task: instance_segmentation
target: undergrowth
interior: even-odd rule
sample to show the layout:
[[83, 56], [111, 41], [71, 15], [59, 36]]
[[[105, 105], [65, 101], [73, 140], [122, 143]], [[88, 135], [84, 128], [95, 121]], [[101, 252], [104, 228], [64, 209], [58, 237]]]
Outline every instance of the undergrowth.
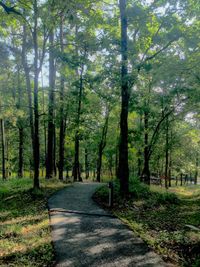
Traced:
[[28, 178], [19, 179], [16, 178], [5, 181], [0, 181], [0, 266], [52, 266], [54, 258], [53, 248], [51, 242], [51, 238], [49, 224], [49, 220], [47, 208], [47, 199], [52, 193], [65, 186], [65, 185], [57, 180], [41, 180], [41, 189], [37, 190], [32, 190], [32, 179]]
[[[150, 187], [141, 183], [137, 178], [131, 179], [129, 188], [130, 192], [129, 196], [125, 199], [120, 197], [119, 183], [116, 180], [114, 187], [114, 204], [112, 210], [112, 212], [127, 224], [134, 232], [138, 234], [165, 259], [178, 263], [183, 266], [192, 267], [200, 267], [200, 231], [194, 231], [186, 225], [192, 225], [200, 228], [200, 187], [196, 186], [194, 190], [193, 187], [174, 187], [167, 191], [165, 189], [158, 186], [152, 186]], [[104, 186], [97, 191], [94, 196], [95, 200], [108, 209], [108, 187]]]

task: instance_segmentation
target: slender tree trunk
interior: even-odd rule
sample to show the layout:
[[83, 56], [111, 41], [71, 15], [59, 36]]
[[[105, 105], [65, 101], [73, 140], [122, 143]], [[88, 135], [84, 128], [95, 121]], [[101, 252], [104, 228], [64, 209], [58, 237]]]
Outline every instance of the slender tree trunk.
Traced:
[[119, 154], [119, 158], [118, 177], [120, 181], [120, 190], [122, 194], [123, 195], [124, 195], [128, 194], [129, 190], [129, 177], [128, 154], [128, 120], [129, 98], [129, 91], [127, 75], [128, 75], [128, 71], [127, 64], [128, 64], [127, 41], [128, 37], [127, 36], [127, 27], [128, 29], [127, 21], [126, 0], [121, 0], [119, 1], [120, 7], [121, 29], [121, 53], [122, 57], [121, 80], [121, 95], [122, 101], [121, 105], [120, 128]]
[[102, 160], [103, 149], [102, 146], [102, 141], [99, 145], [98, 157], [97, 166], [97, 182], [100, 182], [101, 180], [101, 174]]
[[[24, 135], [23, 122], [22, 118], [19, 117], [17, 121], [18, 130], [19, 134], [19, 147], [18, 151], [19, 151], [18, 171], [18, 177], [23, 177], [23, 155], [24, 139]], [[22, 96], [20, 80], [20, 70], [18, 66], [18, 89], [17, 87], [18, 93], [18, 100], [16, 106], [19, 111], [21, 108], [21, 100]]]
[[198, 175], [199, 161], [199, 156], [197, 152], [196, 161], [196, 166], [195, 175], [194, 184], [196, 185], [198, 182]]
[[76, 125], [77, 129], [75, 135], [75, 153], [74, 164], [73, 171], [74, 181], [82, 181], [81, 175], [80, 172], [79, 152], [79, 131], [80, 123], [81, 109], [82, 103], [83, 85], [83, 75], [84, 65], [82, 64], [80, 76], [79, 93], [78, 103], [77, 120]]
[[113, 155], [111, 154], [109, 158], [109, 167], [110, 177], [113, 178]]
[[180, 184], [182, 187], [183, 183], [183, 174], [181, 172], [180, 181], [181, 179], [181, 184]]
[[[44, 144], [45, 156], [44, 155], [45, 161], [45, 166], [46, 166], [47, 150], [47, 132], [45, 118], [43, 121], [44, 140]], [[42, 102], [43, 110], [43, 114], [45, 114], [45, 92], [43, 82], [43, 73], [41, 73], [41, 77], [42, 89]], [[43, 175], [44, 173], [44, 168], [43, 170]], [[44, 175], [43, 176], [44, 178]]]
[[142, 159], [141, 161], [142, 153], [140, 149], [138, 151], [138, 173], [137, 174], [140, 179], [141, 179], [142, 169], [141, 171], [142, 167]]
[[54, 124], [54, 128], [53, 143], [53, 172], [55, 177], [57, 177], [57, 167], [56, 152], [56, 139], [57, 141], [56, 136], [56, 128]]
[[[137, 173], [138, 177], [142, 182], [142, 160], [143, 154], [141, 148], [139, 148], [138, 151], [138, 163], [137, 161], [138, 165], [138, 169]], [[142, 134], [142, 123], [143, 119], [141, 113], [140, 116], [140, 124], [139, 129], [140, 127], [140, 131]]]
[[[64, 86], [65, 81], [63, 73], [63, 62], [61, 65], [60, 90], [60, 123], [59, 142], [59, 179], [62, 180], [63, 180], [64, 158], [64, 154], [65, 136], [65, 131], [64, 112]], [[61, 53], [64, 53], [63, 34], [63, 15], [61, 15], [60, 32], [60, 39]]]
[[168, 175], [169, 159], [169, 121], [167, 116], [166, 123], [166, 139], [165, 154], [165, 187], [167, 190], [168, 186]]
[[173, 141], [172, 143], [173, 137], [173, 132], [171, 128], [170, 135], [170, 144], [171, 142], [170, 146], [169, 161], [169, 170], [168, 175], [169, 183], [169, 187], [171, 187], [171, 181], [172, 167], [173, 162], [172, 159], [172, 151], [173, 151], [172, 147]]
[[53, 51], [54, 39], [54, 35], [53, 30], [50, 31], [49, 40], [50, 47], [49, 56], [49, 97], [48, 116], [48, 134], [47, 149], [46, 168], [46, 178], [49, 179], [53, 177], [54, 167], [54, 155], [53, 151], [54, 147], [54, 102], [55, 79], [55, 65]]
[[172, 153], [170, 150], [169, 159], [169, 165], [168, 178], [169, 183], [168, 186], [171, 187], [171, 179], [172, 165]]
[[88, 155], [88, 151], [86, 147], [85, 150], [85, 176], [87, 180], [89, 177], [89, 168]]
[[4, 120], [2, 119], [0, 119], [1, 131], [1, 135], [2, 151], [2, 177], [5, 181], [6, 177], [6, 166], [5, 151], [5, 135]]
[[35, 140], [34, 127], [33, 110], [33, 108], [32, 103], [33, 105], [32, 98], [32, 92], [30, 76], [30, 71], [27, 62], [26, 54], [27, 54], [27, 33], [27, 28], [25, 24], [23, 26], [23, 35], [22, 60], [22, 64], [24, 69], [26, 84], [26, 88], [28, 97], [29, 113], [29, 121], [31, 132], [32, 150], [34, 155], [34, 138]]
[[39, 133], [39, 118], [38, 99], [38, 81], [39, 77], [38, 60], [38, 11], [37, 0], [34, 0], [34, 29], [33, 33], [34, 53], [34, 188], [38, 188], [40, 187], [39, 182], [39, 172], [40, 156], [40, 152]]
[[18, 130], [19, 128], [19, 160], [18, 173], [18, 177], [21, 177], [19, 178], [23, 177], [23, 154], [24, 138], [24, 134], [23, 127], [19, 127]]
[[101, 175], [102, 161], [103, 151], [106, 145], [106, 140], [108, 127], [109, 111], [108, 112], [106, 116], [105, 122], [103, 127], [101, 140], [99, 144], [98, 156], [97, 165], [97, 181], [100, 182], [101, 182]]
[[149, 129], [149, 115], [147, 111], [145, 111], [144, 114], [144, 146], [145, 144], [144, 151], [144, 161], [143, 178], [145, 183], [149, 185], [150, 185], [150, 178], [149, 161], [149, 137], [148, 133]]
[[73, 171], [74, 181], [82, 181], [80, 171], [79, 155], [79, 133], [80, 132], [76, 131], [75, 138], [75, 155], [74, 164]]

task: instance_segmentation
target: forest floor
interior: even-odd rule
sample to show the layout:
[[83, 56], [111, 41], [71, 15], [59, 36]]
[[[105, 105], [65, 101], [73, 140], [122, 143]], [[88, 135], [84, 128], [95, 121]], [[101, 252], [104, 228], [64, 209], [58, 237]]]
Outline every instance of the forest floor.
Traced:
[[51, 180], [47, 181], [41, 178], [41, 189], [36, 191], [32, 191], [32, 179], [28, 178], [18, 179], [9, 179], [6, 181], [0, 181], [0, 266], [51, 266], [54, 259], [54, 254], [50, 232], [49, 221], [49, 217], [47, 207], [47, 200], [52, 193], [66, 186], [67, 185], [55, 180]]
[[[182, 266], [195, 267], [200, 267], [200, 186], [189, 185], [182, 187], [171, 187], [167, 193], [165, 189], [158, 186], [152, 186], [150, 190], [144, 185], [140, 186], [137, 182], [131, 186], [131, 194], [129, 200], [120, 199], [118, 196], [118, 185], [115, 189], [115, 199], [114, 206], [110, 211], [124, 222], [137, 234], [151, 246], [157, 252], [165, 259], [169, 260]], [[108, 187], [103, 187], [97, 191], [94, 197], [97, 202], [109, 209], [107, 205], [108, 199]]]
[[62, 190], [51, 197], [49, 201], [49, 209], [51, 221], [53, 239], [56, 255], [57, 266], [82, 267], [119, 267], [117, 266], [126, 267], [130, 266], [141, 267], [147, 266], [158, 267], [173, 266], [170, 264], [166, 263], [136, 235], [123, 223], [118, 219], [103, 209], [92, 200], [92, 196], [97, 188], [103, 186], [98, 183], [85, 183], [76, 183], [68, 188]]

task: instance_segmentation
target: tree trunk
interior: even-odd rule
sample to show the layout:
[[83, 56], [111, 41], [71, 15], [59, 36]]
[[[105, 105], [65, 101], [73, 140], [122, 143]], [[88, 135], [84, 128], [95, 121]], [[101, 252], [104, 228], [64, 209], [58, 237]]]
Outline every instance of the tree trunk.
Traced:
[[[19, 146], [18, 153], [19, 151], [18, 171], [18, 177], [23, 177], [23, 155], [24, 139], [24, 135], [23, 122], [22, 118], [19, 117], [17, 121], [18, 130], [19, 134]], [[18, 65], [18, 89], [17, 87], [18, 93], [18, 100], [16, 106], [19, 111], [21, 108], [21, 102], [22, 94], [20, 80], [20, 70]]]
[[118, 173], [119, 163], [119, 152], [118, 141], [116, 147], [115, 162], [115, 176], [118, 177], [119, 177]]
[[48, 116], [48, 134], [47, 149], [46, 168], [46, 178], [49, 179], [53, 177], [54, 167], [54, 155], [53, 151], [54, 145], [54, 100], [55, 80], [55, 65], [53, 51], [54, 39], [54, 35], [53, 30], [51, 30], [49, 36], [49, 42], [50, 46], [49, 55], [49, 97]]
[[[65, 82], [63, 73], [63, 69], [64, 67], [62, 62], [61, 66], [60, 89], [60, 123], [59, 142], [59, 179], [62, 180], [63, 180], [64, 159], [64, 154], [65, 136], [65, 131], [64, 112], [64, 82]], [[61, 53], [64, 53], [63, 34], [63, 17], [61, 14], [60, 32], [60, 39]]]
[[76, 131], [75, 138], [75, 155], [74, 164], [73, 171], [74, 181], [82, 181], [80, 171], [79, 155], [79, 133], [80, 132]]
[[5, 151], [5, 135], [4, 120], [2, 119], [0, 119], [1, 131], [1, 135], [2, 151], [2, 177], [5, 181], [6, 177], [6, 166]]
[[39, 119], [38, 100], [38, 80], [39, 76], [38, 61], [38, 17], [38, 11], [37, 0], [34, 0], [34, 29], [33, 33], [34, 53], [34, 188], [38, 188], [40, 187], [39, 182], [39, 171], [40, 157], [40, 153], [39, 134]]
[[[43, 119], [43, 123], [44, 139], [44, 149], [45, 153], [44, 157], [45, 161], [45, 165], [44, 167], [46, 166], [47, 150], [47, 134], [46, 123], [45, 119]], [[45, 114], [45, 91], [43, 83], [43, 74], [41, 71], [41, 75], [42, 91], [42, 102], [43, 114]], [[43, 175], [42, 175], [44, 178], [44, 168], [43, 171]]]
[[171, 187], [171, 180], [172, 166], [172, 153], [170, 150], [169, 159], [169, 165], [168, 178], [168, 182], [169, 180], [168, 186]]
[[[139, 179], [142, 181], [142, 162], [143, 154], [141, 148], [139, 148], [138, 151], [137, 155], [138, 159], [137, 166], [138, 164], [138, 169], [137, 174]], [[140, 115], [140, 124], [139, 128], [141, 133], [142, 133], [142, 124], [143, 118], [141, 114]]]
[[145, 111], [144, 114], [144, 147], [144, 164], [143, 175], [143, 179], [146, 184], [150, 185], [150, 178], [149, 161], [149, 137], [148, 133], [149, 129], [149, 115], [147, 111]]
[[57, 177], [57, 168], [56, 153], [56, 128], [54, 124], [54, 128], [53, 143], [53, 172], [55, 177]]
[[86, 147], [85, 150], [85, 176], [87, 180], [89, 177], [89, 168], [88, 155], [88, 151]]
[[167, 116], [166, 123], [166, 138], [165, 153], [165, 188], [168, 189], [168, 175], [169, 159], [169, 121]]
[[22, 178], [23, 176], [23, 154], [24, 138], [24, 132], [23, 127], [19, 127], [18, 130], [19, 128], [19, 160], [18, 173], [18, 177]]
[[103, 149], [102, 146], [102, 141], [99, 145], [98, 157], [97, 166], [97, 182], [100, 182], [101, 180], [101, 174], [102, 160]]
[[26, 84], [26, 88], [28, 97], [29, 113], [29, 121], [31, 132], [32, 150], [34, 155], [34, 138], [35, 140], [34, 127], [33, 111], [32, 102], [32, 93], [30, 75], [30, 71], [27, 62], [26, 53], [27, 55], [27, 46], [26, 42], [27, 36], [27, 28], [25, 24], [23, 26], [23, 37], [22, 54], [22, 64], [24, 69]]
[[112, 153], [109, 157], [109, 167], [110, 177], [113, 178], [113, 157]]
[[97, 165], [97, 182], [100, 182], [101, 180], [101, 175], [102, 161], [103, 151], [106, 145], [106, 140], [108, 127], [109, 111], [107, 111], [106, 117], [102, 132], [101, 140], [99, 144], [98, 156]]
[[137, 174], [140, 179], [142, 174], [141, 168], [142, 170], [142, 160], [141, 159], [142, 153], [140, 149], [138, 151], [138, 170]]
[[121, 80], [121, 95], [122, 101], [121, 105], [120, 128], [119, 154], [119, 158], [118, 177], [120, 181], [120, 190], [122, 195], [127, 195], [129, 191], [129, 176], [128, 153], [128, 119], [129, 97], [129, 91], [127, 75], [128, 77], [128, 70], [127, 66], [128, 62], [127, 45], [127, 38], [128, 40], [127, 33], [127, 17], [126, 4], [126, 0], [119, 0], [120, 8], [121, 30], [121, 53], [122, 57]]
[[83, 75], [84, 65], [82, 64], [80, 76], [79, 92], [78, 103], [77, 117], [76, 126], [77, 129], [75, 135], [75, 153], [74, 164], [73, 171], [74, 181], [82, 181], [81, 175], [80, 172], [79, 152], [79, 133], [80, 121], [81, 109], [82, 103], [83, 85]]
[[199, 161], [199, 157], [197, 152], [196, 161], [196, 166], [195, 175], [194, 184], [196, 185], [198, 182], [198, 175]]

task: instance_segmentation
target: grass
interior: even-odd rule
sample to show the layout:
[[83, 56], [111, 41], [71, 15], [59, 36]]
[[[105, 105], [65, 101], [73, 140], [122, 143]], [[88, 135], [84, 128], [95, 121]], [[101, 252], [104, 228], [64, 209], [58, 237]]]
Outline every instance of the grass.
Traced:
[[[114, 205], [112, 212], [128, 225], [130, 228], [144, 240], [165, 259], [180, 264], [181, 266], [194, 267], [200, 267], [200, 231], [193, 230], [185, 225], [191, 225], [200, 228], [200, 186], [173, 187], [166, 192], [165, 189], [158, 186], [153, 186], [149, 187], [140, 183], [136, 178], [131, 182], [130, 189], [130, 195], [128, 199], [123, 199], [119, 197], [119, 185], [115, 184]], [[107, 207], [108, 197], [108, 189], [105, 186], [97, 191], [94, 197], [98, 202]]]
[[56, 180], [41, 180], [41, 190], [32, 191], [32, 179], [28, 178], [19, 179], [14, 178], [6, 181], [0, 181], [0, 266], [52, 266], [54, 259], [53, 246], [52, 248], [47, 205], [47, 198], [53, 193], [59, 189], [63, 188], [66, 185]]

